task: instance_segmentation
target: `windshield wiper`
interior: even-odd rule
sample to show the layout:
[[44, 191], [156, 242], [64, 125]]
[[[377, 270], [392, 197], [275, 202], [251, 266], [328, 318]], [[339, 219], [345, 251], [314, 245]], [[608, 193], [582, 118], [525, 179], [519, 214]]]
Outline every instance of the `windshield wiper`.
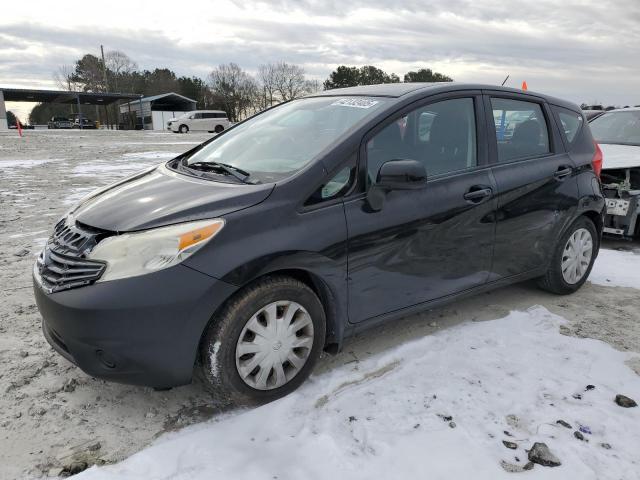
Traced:
[[224, 174], [231, 175], [242, 183], [251, 184], [257, 183], [248, 180], [250, 173], [242, 169], [228, 164], [217, 162], [205, 162], [201, 161], [190, 164], [184, 162], [183, 166], [187, 168], [206, 172], [211, 171], [216, 172], [221, 172]]

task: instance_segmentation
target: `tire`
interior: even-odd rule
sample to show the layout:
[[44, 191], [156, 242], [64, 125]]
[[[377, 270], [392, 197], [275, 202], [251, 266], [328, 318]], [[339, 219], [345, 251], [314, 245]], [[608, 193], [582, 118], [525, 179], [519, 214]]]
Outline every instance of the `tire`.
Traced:
[[219, 134], [220, 133], [223, 131], [224, 131], [224, 127], [221, 125], [217, 125], [214, 130], [214, 132]]
[[[564, 295], [573, 293], [579, 289], [586, 281], [590, 273], [598, 253], [600, 245], [600, 238], [593, 222], [585, 216], [581, 216], [572, 223], [570, 227], [566, 230], [556, 245], [549, 267], [545, 275], [539, 279], [538, 284], [544, 290], [560, 295]], [[570, 262], [569, 254], [564, 252], [572, 252], [569, 246], [569, 241], [573, 237], [583, 241], [588, 237], [587, 232], [590, 236], [591, 244], [591, 254], [587, 265], [584, 258], [580, 257], [582, 261], [578, 262], [583, 265], [579, 277], [573, 278], [568, 278], [576, 271], [571, 268], [567, 268], [566, 273], [563, 273], [563, 261]], [[584, 248], [587, 248], [585, 243]]]
[[179, 129], [179, 133], [187, 133], [189, 132], [189, 128], [188, 126], [183, 124], [184, 125], [180, 125]]
[[[288, 276], [275, 276], [264, 278], [236, 293], [212, 320], [206, 330], [200, 347], [201, 371], [206, 386], [213, 395], [216, 402], [222, 406], [235, 405], [255, 405], [267, 403], [288, 394], [298, 388], [311, 373], [324, 346], [326, 326], [324, 309], [318, 297], [306, 284]], [[296, 314], [290, 318], [291, 324], [307, 324], [281, 342], [273, 338], [266, 341], [269, 325], [266, 320], [271, 316], [259, 316], [268, 307], [277, 314], [273, 317], [287, 322], [286, 315], [290, 310]], [[256, 343], [264, 344], [261, 351], [241, 355], [240, 343], [256, 350]], [[267, 356], [266, 365], [273, 358], [279, 359], [263, 369], [258, 363], [251, 371], [253, 361], [262, 363], [257, 358]], [[260, 321], [266, 336], [255, 335], [250, 327]], [[287, 347], [294, 341], [307, 346], [291, 349]], [[288, 362], [292, 351], [296, 355], [294, 363]], [[258, 385], [263, 377], [266, 384]], [[300, 357], [307, 357], [301, 364]], [[282, 365], [276, 371], [277, 364]]]

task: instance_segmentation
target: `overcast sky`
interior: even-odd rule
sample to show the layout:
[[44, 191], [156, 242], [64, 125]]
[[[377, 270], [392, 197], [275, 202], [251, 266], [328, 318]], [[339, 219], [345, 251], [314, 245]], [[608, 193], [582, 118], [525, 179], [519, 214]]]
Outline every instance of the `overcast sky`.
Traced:
[[[600, 101], [609, 104], [640, 104], [640, 0], [593, 1], [505, 0], [494, 1], [468, 0], [355, 0], [203, 1], [150, 1], [64, 2], [32, 0], [3, 2], [0, 24], [0, 86], [56, 88], [52, 73], [62, 64], [71, 64], [85, 53], [98, 54], [101, 43], [108, 50], [123, 50], [143, 68], [169, 67], [179, 75], [206, 76], [217, 64], [235, 62], [252, 73], [260, 63], [282, 60], [302, 65], [309, 76], [323, 80], [338, 65], [374, 65], [402, 77], [407, 71], [428, 67], [453, 77], [456, 81], [500, 84], [509, 73], [509, 86], [520, 86], [525, 79], [530, 88], [578, 102]], [[9, 104], [8, 108], [22, 113], [28, 111], [25, 104]]]

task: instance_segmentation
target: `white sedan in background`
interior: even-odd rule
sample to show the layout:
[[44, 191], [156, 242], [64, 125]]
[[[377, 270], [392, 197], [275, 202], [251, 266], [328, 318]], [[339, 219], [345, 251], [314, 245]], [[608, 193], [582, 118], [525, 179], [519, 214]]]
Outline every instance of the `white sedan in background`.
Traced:
[[210, 133], [220, 133], [231, 126], [231, 124], [225, 112], [220, 110], [201, 110], [188, 112], [177, 118], [170, 119], [167, 124], [167, 129], [177, 133], [187, 133], [190, 131], [206, 131]]

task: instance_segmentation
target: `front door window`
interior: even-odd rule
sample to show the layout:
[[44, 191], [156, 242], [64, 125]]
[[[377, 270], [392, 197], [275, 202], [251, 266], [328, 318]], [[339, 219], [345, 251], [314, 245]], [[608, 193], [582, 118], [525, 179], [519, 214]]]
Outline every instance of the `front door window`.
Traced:
[[375, 181], [380, 166], [389, 160], [409, 159], [422, 161], [429, 177], [467, 169], [477, 166], [477, 146], [474, 102], [472, 98], [459, 98], [434, 103], [417, 109], [392, 122], [370, 140], [367, 144], [368, 175], [371, 182]]

